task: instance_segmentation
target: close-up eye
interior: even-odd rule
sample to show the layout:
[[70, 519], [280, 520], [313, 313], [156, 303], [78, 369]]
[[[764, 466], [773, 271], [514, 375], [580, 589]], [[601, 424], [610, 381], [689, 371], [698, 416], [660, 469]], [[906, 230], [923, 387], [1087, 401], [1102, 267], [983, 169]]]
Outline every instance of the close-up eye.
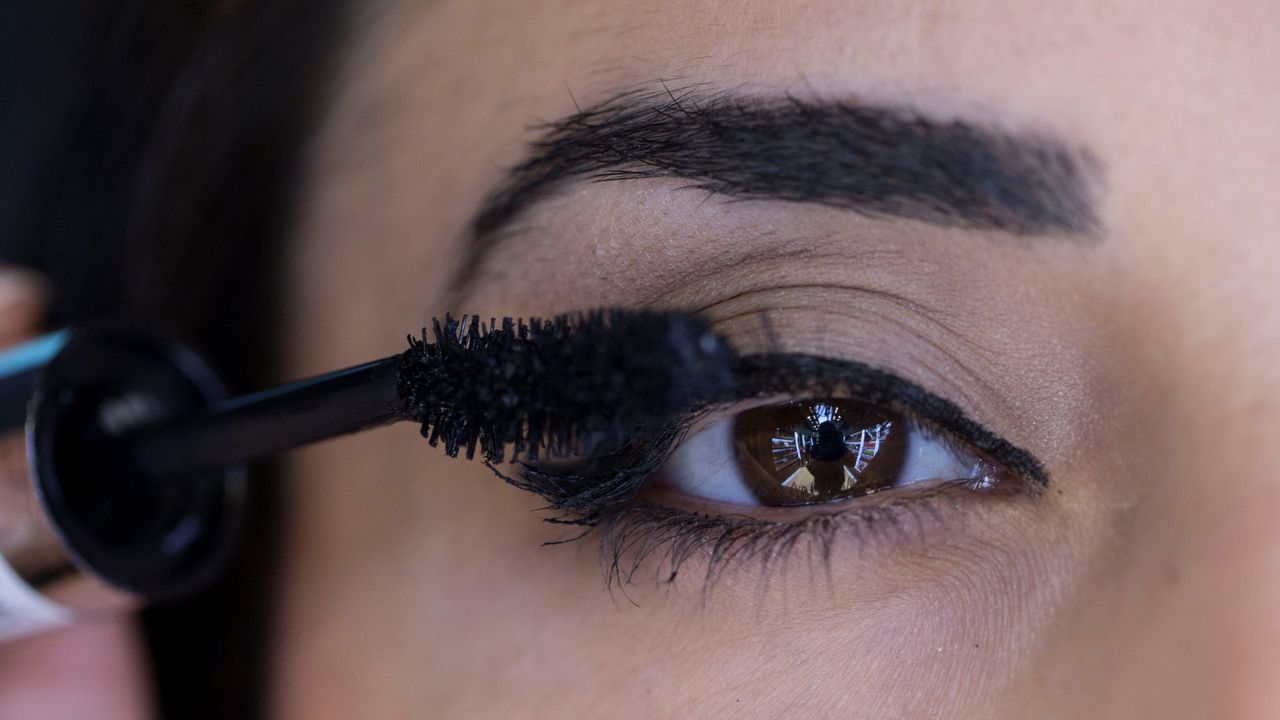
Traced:
[[1002, 481], [998, 467], [945, 431], [929, 427], [902, 414], [868, 403], [842, 397], [791, 401], [749, 408], [717, 421], [686, 439], [654, 478], [655, 485], [699, 499], [740, 506], [783, 506], [837, 503], [898, 488], [957, 483], [987, 489]]
[[98, 0], [4, 0], [0, 20], [0, 222], [0, 718], [434, 719], [946, 720], [1280, 718], [1280, 199], [1280, 0], [1173, 2], [554, 0]]

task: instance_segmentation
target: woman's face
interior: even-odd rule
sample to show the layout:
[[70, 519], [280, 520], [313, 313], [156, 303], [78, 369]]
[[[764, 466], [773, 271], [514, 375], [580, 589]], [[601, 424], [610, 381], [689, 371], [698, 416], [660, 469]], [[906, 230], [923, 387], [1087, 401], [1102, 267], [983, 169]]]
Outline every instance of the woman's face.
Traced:
[[[332, 442], [292, 457], [276, 673], [277, 707], [289, 717], [1270, 717], [1280, 713], [1280, 442], [1280, 241], [1280, 13], [1273, 2], [953, 3], [442, 0], [359, 18], [311, 164], [289, 277], [291, 374], [304, 375], [390, 354], [431, 318], [449, 311], [520, 317], [607, 306], [697, 310], [746, 354], [775, 350], [877, 366], [941, 399], [1044, 466], [1047, 487], [1012, 471], [999, 492], [904, 490], [781, 511], [741, 502], [741, 458], [727, 451], [734, 407], [709, 420], [701, 446], [679, 450], [647, 501], [682, 511], [674, 526], [641, 525], [549, 547], [577, 530], [546, 523], [541, 500], [503, 483], [481, 464], [448, 459], [407, 424]], [[690, 531], [691, 511], [710, 521], [730, 513], [760, 519], [743, 538]], [[673, 580], [670, 535], [698, 536]], [[972, 450], [973, 439], [941, 429], [951, 462]], [[831, 532], [791, 531], [817, 514], [833, 516]], [[507, 169], [530, 158], [540, 161], [512, 179]], [[589, 173], [621, 172], [616, 182], [590, 182]], [[633, 544], [602, 551], [601, 538]]]

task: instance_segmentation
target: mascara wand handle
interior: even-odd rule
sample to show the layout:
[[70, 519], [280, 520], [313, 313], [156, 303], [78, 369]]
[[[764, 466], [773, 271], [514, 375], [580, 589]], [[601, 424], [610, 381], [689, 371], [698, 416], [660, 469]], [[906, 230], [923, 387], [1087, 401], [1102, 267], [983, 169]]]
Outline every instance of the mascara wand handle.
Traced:
[[245, 477], [241, 467], [229, 466], [174, 482], [150, 479], [122, 464], [103, 462], [97, 452], [134, 427], [197, 414], [227, 395], [210, 366], [181, 343], [135, 326], [115, 324], [67, 329], [0, 354], [0, 433], [25, 426], [26, 478], [16, 467], [0, 475], [0, 628], [0, 642], [66, 624], [110, 610], [138, 606], [150, 599], [179, 597], [204, 586], [221, 572], [235, 544], [245, 497]]
[[215, 404], [198, 416], [172, 421], [123, 441], [125, 456], [132, 465], [154, 477], [182, 476], [261, 458], [301, 446], [374, 427], [402, 419], [398, 387], [400, 359], [399, 355]]

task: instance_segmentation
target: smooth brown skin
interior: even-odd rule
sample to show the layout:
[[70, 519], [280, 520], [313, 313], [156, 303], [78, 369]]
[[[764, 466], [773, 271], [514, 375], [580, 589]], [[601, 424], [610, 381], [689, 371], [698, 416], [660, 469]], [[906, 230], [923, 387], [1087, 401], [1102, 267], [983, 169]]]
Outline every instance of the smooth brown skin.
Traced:
[[[829, 571], [795, 553], [765, 571], [751, 562], [729, 568], [704, 597], [698, 557], [668, 586], [648, 567], [623, 594], [605, 591], [595, 545], [539, 546], [565, 534], [540, 522], [539, 501], [425, 445], [407, 425], [331, 442], [293, 456], [274, 709], [285, 718], [414, 717], [1266, 718], [1280, 715], [1280, 365], [1280, 201], [1280, 11], [1274, 2], [656, 2], [445, 0], [380, 6], [357, 17], [336, 100], [315, 149], [292, 255], [290, 355], [297, 376], [386, 355], [419, 325], [447, 309], [523, 316], [611, 304], [704, 309], [728, 335], [747, 349], [761, 346], [760, 312], [769, 312], [787, 347], [884, 365], [958, 403], [990, 428], [1039, 455], [1054, 476], [1048, 494], [1019, 500], [963, 497], [902, 533], [849, 533], [834, 548]], [[928, 114], [1052, 134], [1093, 152], [1101, 167], [1103, 231], [1092, 242], [1027, 241], [779, 203], [722, 203], [665, 181], [573, 186], [526, 217], [517, 236], [461, 297], [447, 295], [470, 213], [531, 136], [526, 129], [633, 84], [660, 81], [910, 105]], [[886, 289], [912, 302], [885, 303]]]

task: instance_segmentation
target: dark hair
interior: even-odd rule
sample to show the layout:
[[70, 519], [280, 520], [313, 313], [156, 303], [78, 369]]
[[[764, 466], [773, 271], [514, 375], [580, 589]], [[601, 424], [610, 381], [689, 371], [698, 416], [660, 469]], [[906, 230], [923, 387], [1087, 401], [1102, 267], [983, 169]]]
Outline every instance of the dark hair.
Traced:
[[[0, 89], [0, 257], [6, 262], [38, 269], [53, 280], [56, 296], [51, 325], [73, 324], [120, 316], [164, 325], [206, 353], [234, 390], [246, 390], [272, 379], [279, 262], [302, 151], [322, 101], [331, 58], [340, 42], [339, 0], [156, 3], [124, 0], [86, 4], [45, 0], [9, 0], [0, 10], [0, 64], [7, 76]], [[166, 718], [253, 717], [263, 714], [274, 537], [270, 520], [277, 502], [275, 485], [255, 480], [251, 517], [235, 566], [223, 581], [198, 597], [144, 613], [162, 710]]]

